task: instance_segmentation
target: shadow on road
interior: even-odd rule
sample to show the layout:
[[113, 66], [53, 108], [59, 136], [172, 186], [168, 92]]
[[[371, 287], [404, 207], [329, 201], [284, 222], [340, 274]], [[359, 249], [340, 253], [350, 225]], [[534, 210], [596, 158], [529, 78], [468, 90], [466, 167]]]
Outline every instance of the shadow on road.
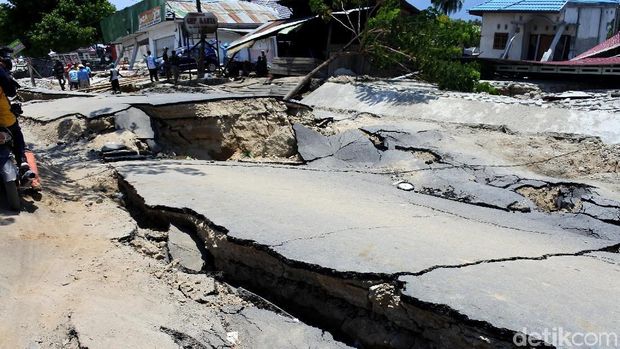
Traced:
[[408, 90], [396, 89], [392, 89], [386, 86], [356, 85], [355, 90], [356, 98], [365, 103], [371, 105], [375, 105], [381, 103], [389, 103], [395, 105], [407, 105], [421, 103], [427, 103], [431, 100], [435, 100], [439, 98], [425, 91]]

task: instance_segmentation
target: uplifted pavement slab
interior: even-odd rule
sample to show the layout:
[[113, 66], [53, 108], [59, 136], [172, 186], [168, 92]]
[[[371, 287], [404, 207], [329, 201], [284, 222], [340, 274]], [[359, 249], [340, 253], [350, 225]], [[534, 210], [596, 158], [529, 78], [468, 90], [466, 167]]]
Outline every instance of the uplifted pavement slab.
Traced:
[[338, 119], [337, 115], [344, 111], [353, 115], [364, 113], [398, 118], [402, 120], [410, 119], [454, 123], [504, 125], [513, 130], [526, 133], [554, 132], [584, 134], [599, 137], [607, 143], [620, 143], [620, 121], [615, 114], [603, 111], [583, 111], [555, 108], [544, 109], [536, 106], [508, 105], [447, 97], [442, 97], [417, 89], [416, 85], [406, 82], [360, 82], [344, 84], [327, 82], [301, 101], [315, 108], [324, 118], [333, 114], [332, 118]]
[[138, 106], [142, 105], [151, 106], [157, 106], [207, 102], [228, 99], [237, 99], [256, 98], [262, 96], [242, 95], [218, 92], [208, 94], [196, 93], [153, 94], [145, 95], [101, 96], [89, 98], [75, 97], [58, 100], [41, 102], [41, 101], [29, 103], [23, 105], [24, 116], [42, 122], [50, 122], [67, 116], [76, 115], [85, 117], [91, 119], [113, 115], [121, 111], [127, 110], [132, 106]]
[[[144, 209], [144, 214], [155, 219], [187, 219], [195, 224], [219, 267], [230, 277], [260, 288], [271, 296], [294, 303], [319, 317], [340, 324], [340, 330], [372, 347], [382, 343], [397, 348], [419, 347], [458, 348], [510, 348], [512, 334], [520, 331], [521, 321], [506, 330], [503, 323], [490, 318], [489, 322], [471, 321], [448, 302], [431, 304], [408, 292], [417, 278], [445, 270], [457, 271], [480, 265], [496, 265], [513, 261], [530, 260], [540, 263], [562, 256], [576, 258], [593, 251], [611, 250], [620, 246], [619, 227], [598, 221], [595, 228], [611, 232], [605, 239], [585, 235], [562, 222], [557, 216], [537, 212], [512, 213], [399, 190], [383, 175], [361, 173], [358, 169], [328, 170], [313, 168], [191, 161], [164, 161], [116, 164], [128, 201]], [[507, 273], [497, 291], [507, 290], [505, 297], [511, 297], [510, 290], [515, 289], [515, 298], [524, 293], [520, 285], [523, 275]], [[571, 317], [572, 311], [558, 305], [557, 290], [549, 290], [541, 298], [557, 305], [557, 316]], [[519, 312], [513, 308], [498, 308], [496, 317], [537, 317], [537, 312]], [[531, 273], [526, 288], [538, 287], [544, 292], [547, 278]], [[591, 217], [572, 215], [578, 227], [592, 225]], [[468, 285], [476, 285], [477, 279], [464, 276], [463, 296], [469, 295]], [[596, 278], [606, 279], [608, 274], [590, 274], [592, 285]], [[459, 294], [459, 284], [446, 283], [455, 287], [453, 293]], [[469, 298], [474, 309], [478, 299]], [[595, 286], [592, 294], [599, 294]], [[480, 314], [472, 312], [472, 319]]]
[[115, 114], [115, 125], [117, 129], [122, 129], [132, 131], [139, 139], [155, 139], [155, 134], [151, 122], [151, 118], [141, 110], [137, 108], [132, 107]]
[[92, 97], [97, 96], [94, 94], [76, 91], [64, 90], [57, 90], [42, 88], [20, 88], [17, 92], [20, 97], [25, 101], [35, 100], [43, 100], [58, 99], [74, 97]]
[[[460, 268], [437, 269], [420, 276], [404, 276], [399, 279], [406, 284], [403, 295], [426, 303], [446, 306], [471, 321], [482, 321], [498, 327], [529, 334], [559, 348], [577, 347], [600, 348], [617, 348], [620, 343], [620, 308], [620, 254], [598, 252], [581, 256], [557, 256], [539, 260], [516, 260], [467, 266]], [[582, 341], [585, 335], [591, 337], [607, 333], [612, 334], [611, 343], [594, 343], [590, 346], [578, 346], [578, 342], [564, 341], [561, 333], [582, 335], [575, 340]], [[523, 338], [516, 337], [517, 342]]]
[[178, 261], [182, 268], [191, 272], [197, 273], [201, 271], [204, 265], [204, 261], [202, 253], [198, 247], [197, 243], [192, 238], [190, 235], [180, 230], [176, 226], [171, 226], [168, 235], [168, 243], [167, 241], [168, 250], [172, 260]]
[[[392, 186], [385, 177], [359, 173], [330, 172], [287, 167], [275, 167], [189, 161], [166, 161], [118, 164], [116, 168], [121, 175], [151, 207], [190, 210], [227, 230], [229, 237], [267, 247], [286, 259], [338, 273], [354, 272], [364, 274], [420, 273], [438, 266], [455, 266], [483, 261], [523, 257], [538, 257], [554, 254], [571, 254], [608, 247], [619, 242], [583, 236], [557, 225], [557, 221], [542, 213], [534, 215], [504, 212], [399, 190]], [[609, 231], [619, 228], [602, 223]]]

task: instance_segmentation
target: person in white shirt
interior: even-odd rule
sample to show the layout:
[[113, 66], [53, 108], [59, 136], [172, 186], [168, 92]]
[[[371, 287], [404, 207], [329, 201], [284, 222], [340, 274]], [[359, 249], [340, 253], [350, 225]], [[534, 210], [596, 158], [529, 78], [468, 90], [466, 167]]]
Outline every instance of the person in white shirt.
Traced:
[[119, 77], [123, 77], [113, 63], [111, 66], [110, 73], [110, 80], [113, 92], [113, 94], [121, 93], [119, 78]]
[[147, 58], [146, 56], [147, 68], [148, 68], [151, 82], [158, 81], [159, 81], [158, 76], [157, 69], [157, 65], [155, 57], [152, 55], [151, 50], [147, 51]]

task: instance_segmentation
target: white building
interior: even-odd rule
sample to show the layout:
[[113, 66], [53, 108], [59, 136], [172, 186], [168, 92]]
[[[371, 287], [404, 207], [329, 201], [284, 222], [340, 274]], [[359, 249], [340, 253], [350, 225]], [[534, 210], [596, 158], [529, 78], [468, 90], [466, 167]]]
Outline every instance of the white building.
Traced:
[[[194, 0], [178, 1], [156, 0], [144, 0], [118, 12], [102, 21], [101, 25], [106, 43], [114, 44], [119, 59], [128, 61], [131, 66], [149, 50], [156, 56], [162, 56], [164, 47], [168, 47], [170, 51], [183, 47], [192, 47], [198, 43], [198, 38], [188, 34], [184, 27], [183, 18], [189, 13], [198, 11]], [[201, 2], [202, 12], [212, 12], [218, 19], [217, 39], [220, 45], [220, 60], [224, 58], [224, 45], [239, 38], [248, 32], [270, 21], [281, 19], [287, 13], [275, 3], [271, 6], [248, 1], [232, 0], [211, 0]], [[260, 52], [249, 48], [240, 53], [240, 60], [247, 60], [254, 61]], [[274, 41], [270, 46], [261, 48], [267, 51], [270, 56], [275, 54], [276, 46]], [[216, 35], [210, 35], [208, 41], [215, 43]]]
[[559, 61], [570, 59], [604, 41], [618, 31], [618, 27], [620, 0], [490, 0], [470, 9], [469, 13], [482, 17], [482, 24], [480, 48], [480, 57], [487, 58], [516, 60]]

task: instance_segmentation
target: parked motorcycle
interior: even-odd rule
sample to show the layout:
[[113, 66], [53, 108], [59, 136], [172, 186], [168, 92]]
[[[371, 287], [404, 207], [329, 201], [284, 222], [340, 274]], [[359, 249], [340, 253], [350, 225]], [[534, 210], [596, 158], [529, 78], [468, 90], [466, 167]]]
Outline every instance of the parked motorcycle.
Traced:
[[20, 210], [21, 206], [17, 180], [19, 175], [19, 173], [12, 150], [13, 144], [13, 137], [9, 130], [5, 128], [0, 128], [0, 171], [1, 181], [3, 185], [4, 192], [9, 208], [16, 211]]
[[2, 188], [10, 210], [19, 211], [21, 208], [21, 201], [19, 191], [19, 187], [28, 187], [37, 174], [29, 169], [20, 175], [20, 171], [16, 164], [14, 155], [12, 151], [13, 147], [13, 137], [10, 131], [5, 128], [0, 128], [0, 180], [2, 184]]

